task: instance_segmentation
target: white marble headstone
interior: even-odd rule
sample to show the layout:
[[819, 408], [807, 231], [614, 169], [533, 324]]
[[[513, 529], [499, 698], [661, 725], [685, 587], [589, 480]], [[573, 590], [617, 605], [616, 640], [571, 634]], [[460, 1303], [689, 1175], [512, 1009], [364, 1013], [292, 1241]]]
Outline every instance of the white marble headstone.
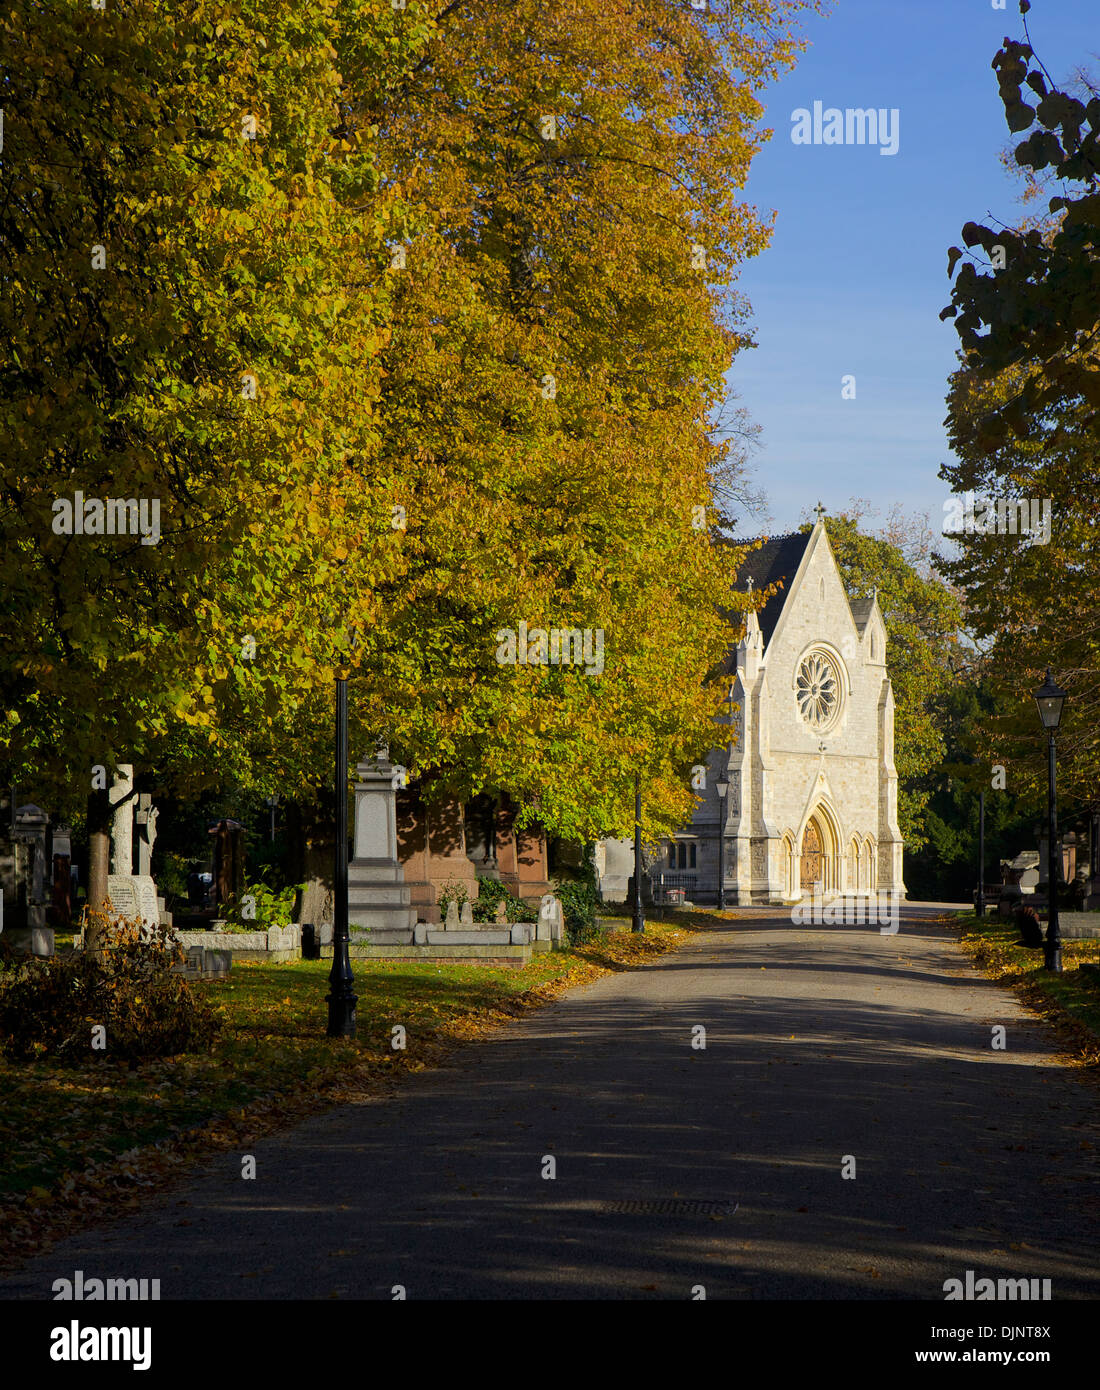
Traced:
[[114, 914], [128, 921], [140, 920], [148, 924], [158, 924], [160, 919], [155, 881], [149, 876], [110, 874], [108, 878], [107, 892]]

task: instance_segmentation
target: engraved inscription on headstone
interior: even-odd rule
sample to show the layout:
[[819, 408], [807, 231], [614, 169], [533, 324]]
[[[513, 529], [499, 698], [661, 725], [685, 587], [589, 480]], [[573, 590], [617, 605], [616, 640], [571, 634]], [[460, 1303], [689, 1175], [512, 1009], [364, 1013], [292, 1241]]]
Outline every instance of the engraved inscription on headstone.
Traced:
[[109, 874], [107, 886], [107, 895], [110, 901], [112, 913], [130, 922], [138, 918], [139, 906], [137, 883], [131, 875]]
[[150, 877], [112, 874], [108, 876], [108, 892], [113, 914], [131, 922], [140, 919], [147, 924], [156, 924], [160, 921], [155, 881]]
[[137, 888], [138, 910], [143, 921], [150, 924], [157, 924], [160, 919], [156, 885], [152, 877], [139, 875], [134, 878]]

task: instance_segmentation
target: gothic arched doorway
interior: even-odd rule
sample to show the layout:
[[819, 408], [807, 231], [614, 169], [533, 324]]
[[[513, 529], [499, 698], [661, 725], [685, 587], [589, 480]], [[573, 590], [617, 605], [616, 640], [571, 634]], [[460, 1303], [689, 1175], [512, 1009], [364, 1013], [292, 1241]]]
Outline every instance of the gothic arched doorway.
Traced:
[[812, 891], [815, 885], [821, 882], [823, 874], [823, 862], [821, 837], [815, 821], [811, 819], [806, 825], [802, 840], [800, 874], [800, 885], [803, 891]]

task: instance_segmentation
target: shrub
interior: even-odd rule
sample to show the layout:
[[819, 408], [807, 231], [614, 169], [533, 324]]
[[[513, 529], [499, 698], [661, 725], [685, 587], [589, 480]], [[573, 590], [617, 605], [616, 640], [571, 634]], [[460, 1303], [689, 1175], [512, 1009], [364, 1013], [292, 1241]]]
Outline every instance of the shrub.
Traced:
[[595, 922], [598, 902], [594, 845], [589, 845], [586, 849], [580, 868], [565, 877], [559, 874], [555, 891], [563, 907], [565, 935], [570, 945], [580, 945], [604, 935]]
[[[0, 1046], [6, 1056], [16, 1059], [48, 1058], [73, 1062], [105, 1056], [116, 1061], [168, 1056], [209, 1048], [221, 1025], [215, 1012], [195, 995], [188, 982], [171, 968], [183, 960], [182, 948], [172, 943], [168, 928], [144, 928], [117, 918], [108, 923], [101, 950], [30, 960], [4, 971], [0, 992]], [[92, 1051], [92, 1028], [98, 1024], [107, 1030], [103, 1054]]]
[[490, 922], [495, 919], [498, 904], [503, 902], [506, 908], [507, 920], [512, 923], [538, 921], [538, 910], [514, 896], [502, 882], [496, 880], [486, 878], [479, 880], [479, 895], [473, 909], [474, 921]]
[[[297, 895], [305, 885], [290, 885], [277, 890], [266, 883], [266, 872], [260, 872], [254, 881], [243, 889], [241, 894], [224, 905], [224, 918], [227, 924], [245, 931], [258, 930], [271, 926], [285, 926], [291, 923]], [[245, 898], [253, 898], [254, 916], [246, 917], [244, 913]]]
[[597, 897], [594, 883], [583, 880], [559, 882], [556, 891], [563, 907], [564, 927], [569, 944], [578, 945], [592, 940], [601, 934], [597, 928], [596, 917]]

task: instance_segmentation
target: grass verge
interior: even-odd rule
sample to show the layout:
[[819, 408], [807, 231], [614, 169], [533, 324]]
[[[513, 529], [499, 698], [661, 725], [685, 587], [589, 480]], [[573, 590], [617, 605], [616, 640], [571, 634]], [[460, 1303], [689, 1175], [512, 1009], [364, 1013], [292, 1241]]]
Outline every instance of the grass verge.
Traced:
[[[691, 932], [715, 925], [707, 913], [680, 912], [648, 925], [645, 936], [617, 930], [582, 946], [536, 957], [522, 969], [354, 960], [358, 1034], [354, 1041], [326, 1038], [328, 961], [235, 965], [227, 980], [196, 984], [223, 1011], [224, 1033], [211, 1052], [127, 1065], [111, 1063], [108, 1054], [90, 1054], [89, 1063], [75, 1068], [47, 1061], [16, 1063], [0, 1058], [0, 1268], [10, 1268], [65, 1234], [137, 1207], [203, 1155], [238, 1146], [343, 1100], [387, 1093], [404, 1075], [431, 1066], [452, 1051], [568, 990], [612, 972], [638, 968], [679, 945]], [[405, 1048], [391, 1046], [396, 1025], [405, 1029]]]
[[979, 919], [973, 912], [952, 915], [961, 933], [961, 945], [965, 953], [992, 978], [1008, 984], [1020, 999], [1055, 1028], [1065, 1058], [1073, 1064], [1094, 1068], [1100, 1067], [1100, 972], [1080, 968], [1084, 965], [1100, 963], [1100, 940], [1063, 940], [1063, 974], [1054, 976], [1043, 968], [1043, 951], [1019, 945], [1019, 933], [1013, 924], [994, 918]]

